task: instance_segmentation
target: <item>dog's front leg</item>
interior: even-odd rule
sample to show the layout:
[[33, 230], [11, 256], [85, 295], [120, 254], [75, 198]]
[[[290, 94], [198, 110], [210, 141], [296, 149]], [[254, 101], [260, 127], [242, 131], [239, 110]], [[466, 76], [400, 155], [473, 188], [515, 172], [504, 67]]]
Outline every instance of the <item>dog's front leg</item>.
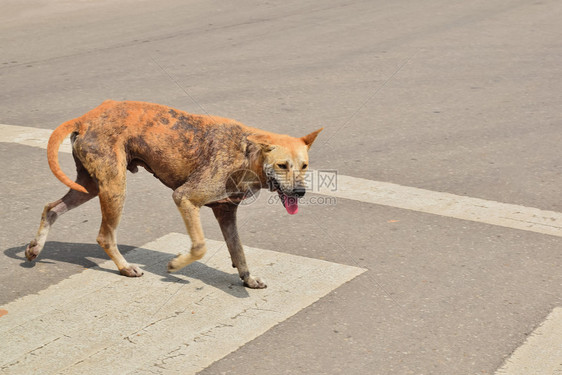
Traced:
[[266, 288], [268, 286], [259, 278], [255, 278], [251, 276], [247, 265], [243, 248], [238, 233], [236, 222], [236, 214], [238, 206], [234, 204], [226, 203], [214, 205], [212, 208], [215, 216], [219, 224], [228, 248], [233, 264], [238, 270], [240, 278], [244, 281], [245, 286], [256, 289]]
[[200, 206], [195, 204], [185, 196], [181, 194], [181, 190], [177, 189], [174, 193], [173, 197], [176, 204], [185, 223], [187, 230], [192, 242], [190, 253], [186, 254], [179, 254], [169, 262], [167, 268], [169, 272], [174, 272], [202, 258], [206, 252], [206, 248], [204, 236], [200, 219]]

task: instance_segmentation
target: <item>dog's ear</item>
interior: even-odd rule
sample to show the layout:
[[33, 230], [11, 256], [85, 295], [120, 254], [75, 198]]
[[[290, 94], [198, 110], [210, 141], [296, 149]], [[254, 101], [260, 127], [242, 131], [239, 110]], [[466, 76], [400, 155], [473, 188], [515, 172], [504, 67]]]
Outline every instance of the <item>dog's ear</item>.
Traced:
[[303, 137], [301, 137], [301, 140], [304, 142], [309, 150], [312, 144], [315, 140], [318, 135], [323, 129], [324, 128], [321, 128]]
[[271, 137], [269, 135], [261, 134], [252, 134], [247, 137], [248, 141], [249, 141], [259, 146], [264, 152], [268, 152], [272, 151], [275, 147], [272, 143]]

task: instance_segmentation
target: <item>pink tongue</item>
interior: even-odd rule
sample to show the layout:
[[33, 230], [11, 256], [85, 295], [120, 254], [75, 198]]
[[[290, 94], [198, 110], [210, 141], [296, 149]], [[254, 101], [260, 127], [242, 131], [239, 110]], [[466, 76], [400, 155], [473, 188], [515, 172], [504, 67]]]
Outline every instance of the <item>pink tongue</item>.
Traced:
[[296, 214], [298, 211], [298, 198], [294, 197], [289, 197], [285, 195], [283, 197], [283, 203], [288, 213], [292, 215]]

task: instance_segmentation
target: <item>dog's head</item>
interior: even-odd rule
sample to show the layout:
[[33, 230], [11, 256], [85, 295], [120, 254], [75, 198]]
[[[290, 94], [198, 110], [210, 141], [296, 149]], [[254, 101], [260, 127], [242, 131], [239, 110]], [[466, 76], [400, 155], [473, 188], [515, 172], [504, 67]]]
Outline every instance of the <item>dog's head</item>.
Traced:
[[308, 151], [319, 133], [324, 129], [322, 128], [300, 138], [297, 138], [283, 135], [269, 134], [256, 134], [248, 136], [248, 140], [260, 146], [263, 157], [263, 169], [266, 176], [269, 189], [278, 193], [281, 200], [288, 213], [293, 214], [297, 213], [298, 209], [298, 198], [304, 196], [306, 189], [305, 178], [308, 167]]

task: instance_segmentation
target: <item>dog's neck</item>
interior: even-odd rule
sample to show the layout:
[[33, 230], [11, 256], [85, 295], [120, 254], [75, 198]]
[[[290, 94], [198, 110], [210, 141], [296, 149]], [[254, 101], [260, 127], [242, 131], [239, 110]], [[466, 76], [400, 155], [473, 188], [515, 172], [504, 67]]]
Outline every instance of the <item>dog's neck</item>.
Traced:
[[267, 188], [268, 184], [268, 178], [265, 169], [265, 159], [262, 151], [260, 147], [250, 142], [247, 146], [247, 163], [246, 168], [255, 173], [258, 177], [260, 181], [262, 188]]

